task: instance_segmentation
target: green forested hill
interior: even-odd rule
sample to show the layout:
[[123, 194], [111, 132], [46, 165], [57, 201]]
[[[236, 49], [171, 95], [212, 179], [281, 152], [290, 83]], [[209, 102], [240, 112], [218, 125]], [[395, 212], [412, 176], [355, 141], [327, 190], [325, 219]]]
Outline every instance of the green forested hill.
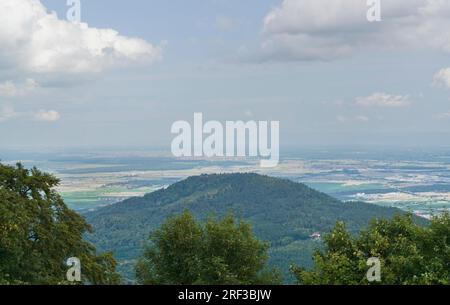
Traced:
[[350, 231], [357, 232], [375, 218], [388, 218], [401, 211], [393, 208], [385, 208], [362, 202], [345, 203], [298, 183], [286, 180], [253, 174], [225, 174], [221, 175], [205, 175], [189, 178], [164, 189], [147, 195], [141, 198], [133, 198], [122, 202], [87, 214], [88, 222], [94, 226], [95, 234], [89, 237], [96, 245], [99, 250], [113, 251], [118, 260], [124, 262], [122, 269], [127, 277], [131, 277], [134, 260], [139, 256], [150, 233], [161, 225], [168, 216], [179, 213], [188, 208], [197, 218], [204, 219], [209, 216], [221, 216], [231, 212], [253, 224], [255, 233], [258, 237], [271, 243], [271, 264], [280, 267], [286, 275], [290, 264], [294, 263], [308, 267], [312, 262], [311, 257], [314, 249], [321, 246], [321, 242], [310, 239], [310, 235], [315, 232], [326, 233], [332, 229], [338, 220], [345, 221]]

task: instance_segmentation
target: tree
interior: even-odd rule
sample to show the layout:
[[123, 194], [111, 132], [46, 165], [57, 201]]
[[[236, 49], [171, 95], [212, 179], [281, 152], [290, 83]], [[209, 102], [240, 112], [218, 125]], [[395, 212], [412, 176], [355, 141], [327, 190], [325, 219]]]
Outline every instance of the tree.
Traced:
[[372, 257], [378, 258], [381, 263], [381, 281], [375, 284], [408, 285], [423, 284], [427, 285], [436, 284], [450, 284], [450, 213], [445, 213], [440, 216], [434, 217], [428, 226], [417, 225], [414, 221], [412, 215], [397, 216], [391, 220], [374, 220], [369, 227], [361, 232], [358, 236], [351, 236], [347, 231], [344, 223], [338, 223], [332, 233], [325, 237], [325, 250], [317, 252], [314, 257], [315, 263], [314, 269], [310, 271], [297, 267], [291, 268], [299, 284], [313, 285], [318, 284], [334, 285], [345, 284], [355, 285], [362, 284], [369, 284], [366, 276], [368, 269], [367, 260]]
[[158, 230], [151, 235], [151, 244], [145, 251], [143, 256], [136, 265], [136, 274], [139, 284], [181, 284], [185, 285], [198, 284], [272, 284], [281, 282], [278, 271], [265, 269], [268, 258], [268, 245], [254, 238], [251, 226], [244, 222], [235, 220], [234, 215], [229, 215], [222, 220], [208, 219], [205, 224], [198, 223], [190, 212], [186, 211], [177, 217], [169, 218]]
[[111, 254], [96, 255], [95, 247], [83, 239], [84, 234], [92, 229], [81, 216], [67, 207], [59, 194], [55, 191], [55, 187], [59, 184], [59, 180], [54, 176], [42, 172], [35, 168], [29, 170], [18, 164], [14, 167], [0, 164], [0, 284], [65, 284], [68, 267], [65, 263], [68, 258], [77, 257], [81, 260], [82, 268], [82, 278], [85, 283], [100, 284], [112, 284], [119, 283], [120, 278], [115, 271], [116, 263]]

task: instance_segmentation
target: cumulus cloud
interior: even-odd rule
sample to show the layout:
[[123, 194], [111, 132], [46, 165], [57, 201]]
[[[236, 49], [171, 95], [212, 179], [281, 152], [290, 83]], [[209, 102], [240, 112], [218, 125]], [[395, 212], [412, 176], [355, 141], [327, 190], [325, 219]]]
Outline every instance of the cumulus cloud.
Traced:
[[89, 27], [86, 23], [74, 23], [58, 18], [55, 13], [49, 13], [42, 3], [38, 0], [0, 0], [0, 66], [16, 67], [26, 72], [33, 73], [56, 73], [75, 74], [99, 72], [111, 67], [133, 62], [153, 62], [159, 60], [162, 55], [162, 48], [151, 44], [141, 39], [122, 36], [116, 31], [111, 29], [101, 29]]
[[35, 120], [43, 122], [51, 122], [58, 121], [60, 118], [60, 114], [56, 111], [52, 110], [48, 111], [44, 110], [41, 110], [34, 116]]
[[33, 116], [36, 121], [43, 122], [54, 122], [58, 121], [61, 117], [59, 113], [57, 111], [53, 110], [41, 110]]
[[444, 29], [450, 28], [450, 1], [444, 0], [396, 0], [382, 1], [381, 12], [383, 21], [371, 23], [367, 19], [367, 12], [369, 8], [364, 0], [283, 0], [280, 6], [273, 9], [264, 19], [264, 40], [262, 44], [263, 58], [267, 60], [331, 60], [349, 55], [358, 50], [370, 48], [405, 48], [413, 46], [421, 48], [429, 48], [438, 49], [450, 53], [450, 33]]
[[438, 87], [442, 87], [449, 88], [450, 90], [450, 68], [445, 68], [447, 69], [442, 69], [439, 71], [434, 75], [433, 84]]
[[0, 83], [0, 96], [9, 97], [14, 97], [27, 95], [39, 87], [39, 84], [33, 79], [27, 79], [24, 83], [18, 84], [17, 84], [12, 81], [7, 81]]
[[411, 103], [409, 96], [399, 95], [393, 95], [385, 93], [375, 93], [371, 95], [366, 97], [360, 97], [356, 98], [355, 103], [360, 106], [369, 107], [404, 107], [410, 105]]

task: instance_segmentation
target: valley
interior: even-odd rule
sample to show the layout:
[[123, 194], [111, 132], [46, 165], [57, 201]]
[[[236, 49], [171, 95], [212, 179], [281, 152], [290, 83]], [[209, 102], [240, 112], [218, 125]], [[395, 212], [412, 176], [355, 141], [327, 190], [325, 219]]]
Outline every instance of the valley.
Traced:
[[88, 211], [112, 204], [131, 197], [140, 196], [168, 186], [190, 176], [212, 173], [250, 172], [290, 179], [294, 181], [304, 183], [311, 187], [344, 201], [358, 200], [385, 206], [392, 206], [426, 217], [450, 209], [450, 159], [446, 151], [439, 151], [427, 154], [415, 151], [404, 153], [377, 151], [329, 151], [317, 149], [290, 154], [282, 158], [278, 167], [271, 169], [260, 168], [258, 160], [246, 159], [176, 159], [153, 153], [99, 152], [82, 153], [67, 155], [56, 154], [44, 155], [34, 160], [30, 158], [18, 160], [6, 159], [7, 163], [22, 161], [27, 166], [37, 166], [53, 173], [62, 180], [59, 190], [70, 207], [79, 211]]
[[[423, 219], [450, 209], [450, 162], [446, 152], [420, 155], [416, 151], [410, 154], [377, 152], [313, 150], [284, 155], [278, 167], [266, 169], [259, 167], [259, 159], [176, 159], [160, 154], [145, 152], [100, 152], [34, 155], [35, 159], [27, 158], [26, 154], [19, 159], [5, 159], [7, 163], [23, 162], [26, 167], [36, 166], [54, 174], [62, 180], [58, 189], [69, 206], [87, 217], [89, 223], [94, 226], [95, 234], [89, 237], [100, 251], [112, 251], [119, 262], [119, 270], [127, 282], [133, 283], [133, 267], [145, 244], [149, 234], [169, 216], [189, 209], [202, 219], [212, 216], [222, 216], [231, 211], [253, 223], [257, 237], [270, 242], [270, 264], [281, 268], [287, 282], [292, 282], [287, 266], [293, 263], [307, 267], [311, 266], [313, 253], [322, 246], [321, 238], [317, 237], [329, 232], [338, 220], [345, 220], [351, 231], [356, 232], [367, 224], [375, 217], [390, 217], [401, 210], [413, 213]], [[227, 174], [238, 173], [250, 173], [259, 175], [213, 175], [217, 173]], [[204, 181], [202, 177], [213, 177]]]

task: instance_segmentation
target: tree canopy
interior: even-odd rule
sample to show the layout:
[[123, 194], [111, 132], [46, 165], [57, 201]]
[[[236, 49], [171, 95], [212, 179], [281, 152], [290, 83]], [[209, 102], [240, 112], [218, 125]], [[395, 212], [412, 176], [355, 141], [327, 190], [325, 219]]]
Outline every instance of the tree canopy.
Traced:
[[[84, 239], [85, 234], [93, 231], [83, 217], [68, 208], [56, 190], [59, 180], [52, 175], [44, 173], [35, 168], [27, 169], [20, 164], [9, 166], [0, 164], [0, 284], [66, 284], [66, 260], [71, 257], [79, 258], [82, 265], [82, 283], [97, 284], [120, 284], [120, 278], [115, 270], [116, 263], [111, 253], [97, 255], [95, 247]], [[381, 264], [381, 281], [376, 284], [450, 284], [450, 213], [445, 213], [424, 224], [412, 215], [399, 215], [391, 219], [376, 219], [358, 234], [348, 226], [349, 222], [338, 222], [334, 229], [324, 239], [314, 257], [314, 267], [310, 270], [293, 266], [292, 270], [299, 284], [369, 284], [366, 274], [369, 268], [367, 262], [369, 258], [378, 258]], [[229, 214], [221, 219], [208, 218], [198, 222], [190, 211], [180, 214], [174, 213], [150, 236], [150, 242], [135, 267], [136, 276], [140, 284], [281, 284], [281, 279], [278, 270], [268, 270], [269, 244], [256, 239], [250, 224]], [[301, 186], [300, 194], [312, 193], [303, 200], [305, 205], [318, 196]], [[202, 194], [205, 204], [216, 193], [208, 186]], [[196, 197], [188, 192], [188, 199], [176, 203], [193, 208], [192, 201]], [[330, 208], [344, 203], [334, 201], [325, 205]], [[179, 192], [187, 192], [184, 184], [178, 184]], [[228, 197], [224, 195], [216, 199], [217, 204]], [[137, 216], [145, 206], [139, 204], [139, 211], [132, 215]], [[302, 222], [311, 219], [302, 214]], [[167, 199], [170, 207], [174, 199]], [[127, 222], [135, 220], [127, 215]], [[150, 206], [161, 205], [161, 200]], [[130, 208], [122, 203], [119, 208]], [[154, 229], [149, 225], [146, 230]], [[349, 205], [342, 207], [348, 209]]]
[[136, 274], [138, 281], [142, 284], [259, 284], [281, 283], [277, 270], [266, 270], [269, 245], [256, 239], [249, 224], [235, 219], [233, 215], [228, 215], [221, 220], [209, 219], [203, 224], [196, 221], [190, 212], [186, 211], [178, 216], [169, 218], [162, 226], [151, 235], [151, 243], [136, 266]]
[[116, 262], [110, 253], [98, 256], [94, 246], [83, 239], [84, 233], [89, 232], [91, 228], [82, 216], [68, 208], [55, 189], [60, 181], [52, 175], [44, 173], [35, 168], [26, 170], [20, 163], [15, 166], [8, 166], [0, 164], [0, 284], [64, 284], [66, 280], [66, 273], [69, 267], [65, 264], [67, 259], [71, 257], [77, 257], [81, 260], [82, 276], [82, 282], [96, 284], [110, 284], [119, 283], [120, 278], [115, 271]]
[[295, 283], [288, 267], [294, 263], [306, 267], [313, 267], [312, 257], [316, 248], [321, 246], [321, 242], [310, 237], [315, 231], [323, 234], [332, 230], [338, 220], [344, 221], [351, 232], [357, 233], [375, 218], [391, 218], [398, 213], [402, 213], [400, 209], [384, 207], [362, 202], [343, 202], [298, 183], [288, 180], [248, 173], [235, 173], [194, 176], [173, 184], [168, 187], [148, 194], [143, 197], [135, 197], [85, 214], [87, 219], [95, 229], [95, 233], [88, 237], [100, 249], [114, 249], [115, 256], [120, 262], [120, 270], [125, 278], [135, 279], [134, 264], [142, 253], [142, 246], [148, 239], [149, 233], [157, 229], [172, 215], [179, 215], [187, 208], [200, 221], [206, 221], [211, 214], [220, 218], [226, 216], [230, 211], [252, 224], [253, 232], [258, 239], [270, 242], [270, 256], [268, 264], [281, 270], [287, 283]]
[[292, 268], [299, 284], [313, 285], [318, 284], [348, 284], [352, 285], [369, 284], [366, 276], [368, 269], [367, 260], [372, 257], [378, 258], [381, 263], [381, 281], [372, 283], [396, 285], [414, 285], [418, 284], [427, 285], [439, 284], [446, 285], [450, 284], [450, 214], [446, 213], [432, 219], [429, 226], [421, 226], [416, 224], [411, 215], [398, 216], [391, 220], [377, 220], [372, 222], [367, 229], [363, 230], [358, 236], [353, 236], [348, 232], [344, 223], [338, 223], [335, 228], [325, 239], [325, 249], [316, 253], [314, 258], [316, 267], [310, 271], [296, 267]]

